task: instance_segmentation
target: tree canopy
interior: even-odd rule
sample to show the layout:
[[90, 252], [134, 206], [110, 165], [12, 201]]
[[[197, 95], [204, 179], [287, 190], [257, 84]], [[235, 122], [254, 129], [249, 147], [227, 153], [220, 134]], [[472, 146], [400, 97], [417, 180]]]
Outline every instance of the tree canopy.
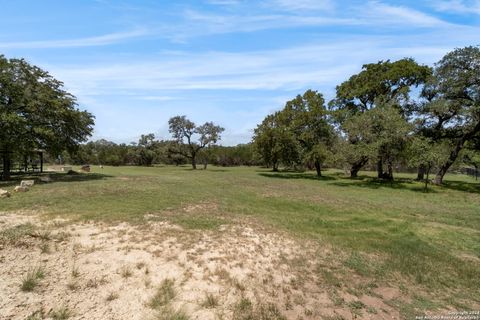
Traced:
[[257, 152], [266, 164], [278, 170], [279, 162], [287, 166], [314, 162], [319, 176], [321, 163], [331, 158], [338, 167], [342, 162], [348, 166], [351, 177], [356, 177], [360, 169], [367, 165], [376, 167], [378, 178], [393, 179], [394, 167], [417, 166], [420, 180], [433, 169], [437, 170], [434, 182], [440, 185], [445, 174], [458, 159], [477, 168], [480, 136], [480, 47], [467, 47], [453, 50], [432, 67], [419, 64], [411, 58], [394, 61], [387, 60], [363, 65], [362, 70], [337, 86], [335, 99], [330, 100], [328, 112], [324, 107], [323, 96], [318, 92], [309, 90], [286, 103], [284, 109], [269, 115], [257, 126], [253, 139]]
[[307, 90], [303, 95], [299, 95], [286, 103], [284, 109], [266, 117], [264, 121], [255, 130], [254, 140], [258, 152], [265, 162], [277, 170], [279, 161], [286, 165], [293, 165], [302, 163], [306, 164], [310, 163], [314, 165], [318, 176], [321, 176], [321, 166], [331, 151], [335, 135], [334, 130], [329, 122], [325, 106], [325, 102], [322, 94], [312, 90]]
[[176, 116], [169, 119], [169, 131], [174, 139], [175, 143], [171, 145], [170, 153], [179, 154], [191, 160], [192, 168], [196, 170], [197, 156], [200, 150], [206, 147], [210, 147], [216, 143], [221, 139], [221, 134], [225, 129], [211, 122], [207, 122], [202, 125], [197, 126], [191, 121], [186, 118], [186, 116]]
[[[393, 157], [400, 152], [399, 148], [403, 146], [401, 142], [408, 129], [408, 117], [413, 111], [415, 105], [410, 96], [412, 88], [423, 84], [431, 74], [431, 67], [420, 65], [410, 58], [406, 58], [394, 62], [384, 61], [363, 65], [361, 73], [351, 76], [348, 80], [337, 86], [335, 98], [329, 104], [332, 115], [347, 141], [343, 149], [351, 155], [346, 159], [349, 163], [351, 176], [356, 177], [359, 170], [371, 159], [375, 159], [377, 163], [378, 178], [392, 178], [392, 165]], [[384, 171], [383, 164], [387, 161], [387, 172]], [[398, 128], [398, 131], [391, 129]]]
[[425, 100], [418, 110], [418, 116], [421, 120], [422, 134], [436, 141], [448, 142], [450, 145], [448, 157], [440, 167], [435, 178], [435, 183], [441, 184], [445, 174], [459, 156], [466, 143], [478, 138], [480, 134], [480, 47], [465, 47], [453, 51], [445, 55], [435, 66], [433, 74], [422, 91], [422, 95]]
[[34, 149], [43, 149], [52, 154], [59, 154], [64, 150], [71, 152], [75, 150], [81, 142], [86, 141], [93, 129], [94, 117], [88, 111], [82, 111], [77, 108], [76, 98], [63, 88], [63, 83], [52, 77], [48, 72], [30, 64], [23, 59], [8, 59], [0, 54], [0, 150], [3, 155], [3, 179], [9, 179], [10, 173], [10, 160], [13, 153], [29, 152]]

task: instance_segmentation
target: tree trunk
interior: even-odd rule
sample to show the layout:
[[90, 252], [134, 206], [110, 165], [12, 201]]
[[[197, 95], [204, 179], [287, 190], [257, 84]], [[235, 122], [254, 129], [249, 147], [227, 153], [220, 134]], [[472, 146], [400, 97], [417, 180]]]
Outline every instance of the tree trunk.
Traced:
[[316, 160], [314, 163], [314, 164], [316, 171], [318, 177], [321, 177], [322, 176], [321, 169], [321, 165], [320, 161]]
[[434, 184], [439, 185], [443, 184], [443, 180], [444, 176], [453, 163], [454, 163], [463, 147], [463, 146], [465, 142], [465, 137], [462, 137], [457, 143], [455, 146], [454, 150], [452, 150], [446, 162], [442, 165], [437, 173], [435, 178], [434, 180]]
[[425, 169], [426, 169], [424, 164], [422, 164], [418, 167], [417, 176], [416, 180], [419, 181], [423, 181], [424, 179], [425, 173]]
[[356, 162], [352, 164], [350, 171], [350, 177], [352, 178], [356, 178], [358, 175], [358, 173], [363, 166], [368, 162], [368, 158], [364, 157], [363, 158]]
[[453, 163], [454, 163], [467, 140], [472, 138], [476, 134], [480, 131], [480, 121], [478, 121], [475, 127], [470, 131], [464, 134], [457, 142], [455, 146], [454, 150], [452, 150], [449, 157], [445, 163], [441, 166], [434, 180], [434, 184], [441, 185], [443, 181], [444, 176]]
[[425, 181], [424, 190], [426, 192], [428, 192], [428, 189], [429, 175], [431, 167], [429, 164], [428, 167], [426, 170], [426, 177]]
[[194, 156], [192, 156], [191, 165], [192, 163], [192, 169], [195, 169], [193, 170], [197, 169], [196, 164], [196, 157]]
[[203, 162], [204, 166], [204, 170], [206, 170], [207, 169], [208, 161], [207, 159], [204, 159], [204, 164]]
[[278, 163], [274, 162], [272, 165], [273, 169], [274, 172], [278, 172]]
[[383, 170], [383, 163], [382, 159], [379, 159], [377, 162], [377, 175], [378, 179], [382, 179], [384, 177]]
[[3, 155], [3, 167], [2, 180], [6, 180], [4, 181], [10, 180], [11, 162], [10, 158], [10, 154], [7, 149], [5, 149], [5, 153]]
[[42, 161], [44, 161], [43, 156], [43, 152], [41, 152], [39, 153], [40, 159], [40, 173], [43, 173], [43, 166], [44, 162]]
[[391, 161], [388, 161], [387, 168], [387, 174], [385, 178], [389, 179], [389, 180], [393, 181], [393, 165]]

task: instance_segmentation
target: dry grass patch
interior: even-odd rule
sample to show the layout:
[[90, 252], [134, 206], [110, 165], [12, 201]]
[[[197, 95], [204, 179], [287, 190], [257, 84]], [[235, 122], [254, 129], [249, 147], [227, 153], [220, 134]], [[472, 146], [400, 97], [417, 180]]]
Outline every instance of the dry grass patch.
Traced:
[[152, 309], [158, 309], [162, 307], [166, 306], [176, 297], [176, 292], [174, 286], [174, 279], [164, 279], [158, 288], [155, 294], [151, 299], [148, 304]]
[[204, 300], [201, 302], [201, 306], [205, 308], [214, 308], [218, 306], [219, 304], [218, 298], [212, 294], [211, 293], [207, 293], [205, 296]]
[[261, 303], [256, 305], [247, 298], [243, 297], [238, 302], [234, 307], [233, 314], [233, 320], [287, 320], [286, 316], [285, 316], [280, 312], [275, 304], [269, 303]]
[[119, 298], [119, 294], [116, 292], [110, 292], [107, 296], [105, 300], [108, 302], [115, 300]]
[[27, 292], [33, 291], [38, 284], [39, 284], [39, 280], [44, 279], [45, 275], [45, 270], [41, 267], [37, 267], [28, 271], [24, 278], [22, 280], [21, 286], [21, 290]]

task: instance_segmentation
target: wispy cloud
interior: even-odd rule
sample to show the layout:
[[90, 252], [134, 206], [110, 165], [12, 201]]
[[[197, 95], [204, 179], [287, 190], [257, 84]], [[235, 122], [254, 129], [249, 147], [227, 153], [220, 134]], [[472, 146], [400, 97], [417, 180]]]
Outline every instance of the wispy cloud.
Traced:
[[56, 40], [47, 40], [15, 42], [0, 42], [0, 48], [13, 49], [24, 49], [63, 48], [88, 47], [99, 46], [103, 46], [121, 42], [146, 35], [148, 33], [146, 29], [137, 29], [133, 31], [112, 33], [99, 36], [90, 37], [74, 39]]
[[288, 10], [316, 10], [329, 11], [333, 11], [335, 7], [334, 1], [330, 0], [270, 0], [270, 4], [277, 7]]
[[373, 20], [372, 23], [394, 26], [397, 25], [401, 25], [413, 27], [435, 27], [448, 25], [448, 23], [438, 18], [420, 11], [404, 6], [394, 6], [378, 1], [369, 1], [365, 8], [362, 10], [365, 12], [365, 16]]
[[432, 8], [437, 11], [442, 12], [460, 14], [480, 14], [480, 0], [467, 1], [461, 0], [439, 0], [437, 1], [432, 1], [431, 4]]
[[327, 16], [309, 15], [281, 14], [253, 14], [249, 15], [233, 14], [214, 14], [191, 10], [184, 11], [184, 17], [187, 22], [187, 25], [177, 27], [177, 35], [190, 36], [204, 33], [209, 34], [220, 34], [236, 32], [250, 32], [269, 29], [290, 28], [295, 27], [312, 26], [358, 25], [363, 23], [362, 21], [352, 18], [331, 17]]
[[57, 67], [48, 68], [75, 93], [80, 96], [112, 94], [123, 94], [130, 91], [144, 93], [139, 95], [140, 99], [155, 101], [169, 101], [172, 96], [167, 91], [212, 90], [300, 90], [309, 87], [331, 90], [339, 83], [358, 70], [363, 63], [376, 61], [382, 59], [392, 59], [412, 56], [429, 63], [434, 62], [449, 49], [433, 44], [413, 45], [411, 40], [399, 37], [395, 39], [362, 36], [346, 39], [330, 40], [328, 45], [313, 44], [283, 49], [234, 53], [213, 51], [211, 52], [175, 54], [165, 54], [153, 59], [122, 63], [118, 61], [109, 65], [89, 65]]
[[[373, 0], [361, 5], [344, 5], [341, 10], [335, 11], [335, 3], [330, 0], [267, 0], [248, 6], [240, 6], [238, 10], [214, 13], [191, 8], [183, 11], [183, 22], [176, 25], [160, 28], [160, 33], [172, 40], [182, 42], [195, 37], [209, 35], [280, 29], [310, 27], [326, 28], [340, 26], [365, 28], [432, 28], [445, 27], [451, 25], [441, 19], [426, 13], [404, 6], [390, 5], [380, 1]], [[264, 8], [272, 9], [265, 14]], [[234, 1], [235, 5], [241, 2]]]

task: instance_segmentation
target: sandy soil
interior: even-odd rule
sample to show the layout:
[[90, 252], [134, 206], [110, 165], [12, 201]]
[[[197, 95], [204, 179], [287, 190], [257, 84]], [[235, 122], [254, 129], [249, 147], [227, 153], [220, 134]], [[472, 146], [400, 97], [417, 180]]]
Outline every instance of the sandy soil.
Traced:
[[[181, 310], [192, 319], [260, 319], [333, 319], [398, 319], [400, 315], [385, 301], [399, 298], [400, 292], [393, 288], [374, 288], [371, 294], [355, 296], [325, 280], [322, 268], [335, 272], [335, 251], [304, 242], [247, 225], [222, 227], [215, 231], [192, 231], [164, 222], [152, 221], [143, 225], [87, 223], [82, 224], [59, 220], [44, 221], [33, 213], [0, 213], [0, 234], [26, 223], [34, 224], [33, 232], [14, 239], [0, 239], [0, 319], [47, 319], [55, 317], [55, 312], [64, 309], [71, 319], [165, 319], [165, 310]], [[175, 295], [165, 308], [152, 308], [150, 301], [166, 278], [173, 281]], [[40, 267], [46, 275], [31, 292], [21, 290], [22, 281], [28, 272]], [[206, 303], [207, 294], [213, 297], [213, 302]]]

